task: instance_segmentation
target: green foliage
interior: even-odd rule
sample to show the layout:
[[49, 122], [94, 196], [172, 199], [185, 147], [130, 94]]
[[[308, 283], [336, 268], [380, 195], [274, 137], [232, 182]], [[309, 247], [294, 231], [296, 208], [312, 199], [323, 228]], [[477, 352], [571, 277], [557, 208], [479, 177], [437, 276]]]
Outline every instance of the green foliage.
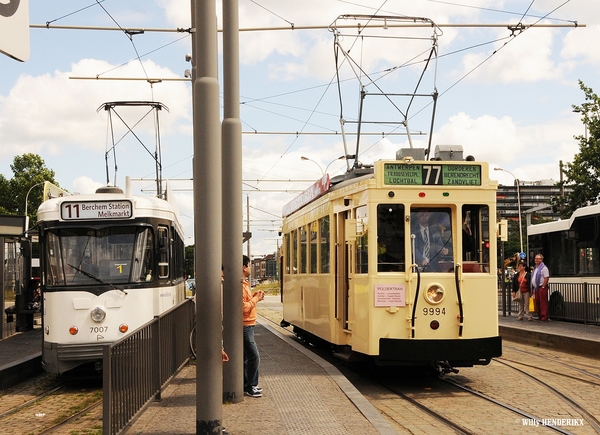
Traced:
[[563, 173], [565, 179], [556, 185], [560, 187], [568, 186], [572, 188], [572, 192], [566, 197], [554, 197], [552, 203], [558, 209], [562, 217], [567, 218], [577, 209], [581, 207], [598, 203], [600, 196], [600, 99], [591, 88], [586, 87], [583, 82], [579, 81], [580, 88], [585, 93], [585, 101], [581, 106], [573, 105], [573, 111], [582, 114], [581, 119], [585, 127], [585, 134], [573, 137], [579, 141], [580, 153], [576, 154], [572, 162], [564, 164]]
[[[30, 218], [30, 225], [34, 226], [37, 221], [37, 209], [42, 201], [43, 184], [46, 180], [57, 186], [59, 186], [55, 179], [55, 172], [45, 166], [44, 160], [37, 154], [26, 153], [20, 156], [15, 156], [11, 168], [13, 175], [12, 179], [7, 179], [0, 173], [0, 213], [8, 214], [25, 215], [25, 209]], [[27, 207], [25, 203], [27, 197]]]

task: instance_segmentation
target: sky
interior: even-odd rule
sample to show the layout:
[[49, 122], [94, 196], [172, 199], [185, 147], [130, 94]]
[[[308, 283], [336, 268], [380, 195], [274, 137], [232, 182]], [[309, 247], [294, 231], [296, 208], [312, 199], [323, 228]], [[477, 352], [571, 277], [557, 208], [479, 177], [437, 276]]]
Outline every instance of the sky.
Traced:
[[[580, 145], [574, 137], [586, 134], [579, 115], [571, 107], [585, 102], [577, 80], [600, 93], [600, 2], [585, 0], [355, 0], [302, 0], [239, 0], [240, 20], [240, 32], [240, 109], [243, 134], [243, 231], [250, 224], [252, 257], [273, 253], [282, 242], [278, 236], [282, 207], [327, 171], [332, 177], [346, 171], [346, 162], [338, 157], [356, 152], [355, 135], [343, 140], [339, 130], [356, 131], [361, 83], [368, 94], [364, 101], [363, 120], [372, 122], [364, 127], [357, 159], [364, 164], [395, 157], [396, 150], [411, 147], [401, 116], [408, 110], [407, 98], [386, 99], [376, 94], [380, 91], [400, 94], [414, 91], [436, 36], [438, 61], [430, 63], [417, 89], [423, 96], [414, 100], [406, 117], [413, 147], [427, 146], [432, 116], [431, 95], [436, 88], [438, 95], [431, 145], [462, 145], [465, 153], [507, 171], [491, 171], [491, 176], [504, 185], [519, 180], [559, 179], [559, 161], [571, 162]], [[0, 174], [12, 178], [11, 165], [16, 154], [37, 153], [54, 172], [60, 186], [72, 192], [89, 193], [108, 182], [124, 187], [125, 176], [132, 177], [134, 189], [151, 195], [155, 173], [153, 155], [159, 136], [163, 179], [171, 179], [188, 244], [193, 243], [192, 140], [191, 83], [183, 80], [192, 43], [188, 32], [149, 32], [130, 37], [118, 30], [30, 29], [30, 58], [24, 63], [0, 54]], [[190, 24], [190, 0], [29, 0], [29, 21], [32, 25], [91, 26], [157, 29], [188, 29]], [[371, 20], [358, 39], [357, 29], [340, 26], [356, 21], [338, 19], [340, 15], [395, 16], [425, 17], [439, 27], [393, 27], [397, 20]], [[115, 101], [159, 101], [158, 123], [160, 134], [156, 135], [156, 118], [144, 108], [118, 108], [111, 121], [102, 104]], [[536, 25], [522, 32], [507, 29], [517, 24]], [[139, 141], [127, 131], [118, 116], [134, 128]], [[155, 83], [128, 78], [178, 79]], [[217, 1], [217, 26], [221, 29], [221, 2]], [[337, 64], [333, 35], [338, 34]], [[339, 22], [336, 33], [327, 28]]]

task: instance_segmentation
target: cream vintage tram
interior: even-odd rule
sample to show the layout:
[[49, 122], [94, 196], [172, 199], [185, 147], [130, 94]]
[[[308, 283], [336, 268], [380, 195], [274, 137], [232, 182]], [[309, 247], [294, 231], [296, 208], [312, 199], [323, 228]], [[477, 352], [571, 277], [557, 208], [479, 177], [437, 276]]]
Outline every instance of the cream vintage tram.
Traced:
[[113, 187], [100, 188], [95, 194], [58, 197], [43, 202], [38, 209], [38, 218], [42, 280], [42, 318], [43, 336], [42, 365], [47, 372], [60, 374], [87, 363], [92, 363], [101, 370], [103, 346], [123, 337], [184, 300], [184, 249], [183, 234], [176, 209], [169, 200], [172, 196], [167, 188], [166, 198], [132, 195], [128, 180], [126, 191]]
[[[453, 160], [414, 161], [415, 150], [410, 150], [396, 160], [376, 162], [372, 168], [358, 168], [331, 180], [326, 176], [284, 208], [282, 278], [283, 325], [292, 325], [297, 334], [306, 337], [317, 337], [332, 344], [338, 353], [347, 357], [372, 357], [379, 365], [409, 365], [448, 368], [488, 364], [492, 358], [501, 355], [501, 338], [498, 333], [496, 255], [496, 181], [490, 179], [487, 163], [463, 160], [461, 147], [436, 147], [436, 155]], [[422, 247], [418, 242], [419, 223], [427, 222], [438, 243], [429, 245], [428, 261], [422, 261]]]

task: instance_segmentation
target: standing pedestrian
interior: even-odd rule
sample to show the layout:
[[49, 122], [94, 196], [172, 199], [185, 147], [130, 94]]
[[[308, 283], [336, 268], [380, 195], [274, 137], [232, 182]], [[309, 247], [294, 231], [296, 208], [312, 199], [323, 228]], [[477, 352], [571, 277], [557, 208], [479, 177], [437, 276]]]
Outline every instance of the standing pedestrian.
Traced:
[[259, 352], [254, 337], [254, 333], [256, 322], [256, 304], [264, 299], [264, 292], [260, 291], [252, 293], [249, 279], [251, 273], [249, 256], [243, 255], [242, 279], [243, 301], [243, 322], [244, 366], [244, 395], [257, 398], [262, 396], [262, 388], [258, 386], [260, 358]]
[[548, 289], [549, 273], [548, 269], [543, 262], [543, 254], [536, 254], [535, 259], [535, 266], [531, 278], [531, 286], [539, 321], [549, 321], [548, 308]]
[[512, 287], [513, 300], [517, 300], [519, 309], [517, 320], [521, 321], [526, 314], [528, 322], [532, 320], [532, 315], [529, 310], [530, 288], [530, 280], [531, 276], [527, 268], [525, 261], [521, 260], [517, 263], [517, 269], [518, 271], [513, 278]]

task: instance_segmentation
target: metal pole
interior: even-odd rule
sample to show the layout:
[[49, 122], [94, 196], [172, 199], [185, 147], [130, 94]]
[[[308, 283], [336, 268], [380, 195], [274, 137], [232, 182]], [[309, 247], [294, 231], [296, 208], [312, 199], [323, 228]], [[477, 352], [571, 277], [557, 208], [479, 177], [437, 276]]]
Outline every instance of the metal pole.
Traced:
[[518, 215], [519, 228], [520, 244], [520, 251], [523, 252], [523, 238], [522, 234], [521, 213], [521, 209], [519, 180], [515, 177], [513, 173], [505, 169], [497, 167], [494, 167], [496, 168], [492, 168], [496, 171], [503, 171], [508, 173], [512, 176], [515, 181], [517, 187], [516, 192], [517, 190]]
[[191, 7], [193, 31], [192, 38], [192, 76], [194, 159], [193, 168], [195, 248], [202, 250], [195, 257], [197, 292], [196, 307], [197, 330], [203, 332], [196, 334], [198, 352], [196, 370], [196, 434], [212, 434], [221, 432], [222, 424], [222, 358], [221, 353], [222, 335], [221, 290], [222, 231], [221, 138], [219, 96], [216, 5], [214, 0], [191, 0]]
[[519, 214], [518, 219], [519, 225], [520, 247], [520, 252], [524, 252], [523, 249], [523, 241], [522, 226], [521, 209], [520, 192], [519, 181], [515, 176], [515, 180], [517, 184], [517, 190], [518, 212]]
[[223, 260], [225, 280], [223, 286], [223, 342], [225, 350], [228, 354], [229, 360], [223, 367], [223, 403], [237, 403], [243, 401], [243, 333], [242, 292], [240, 283], [243, 247], [239, 237], [243, 231], [242, 194], [242, 127], [240, 119], [239, 100], [239, 25], [238, 0], [223, 0], [223, 70], [224, 118], [222, 126], [222, 167], [227, 169], [222, 172], [223, 196], [222, 208], [223, 224]]
[[[250, 231], [250, 224], [249, 207], [250, 209], [249, 202], [249, 196], [247, 196], [246, 199], [247, 199], [246, 203], [247, 213], [247, 232], [249, 235]], [[250, 237], [247, 241], [247, 254], [248, 258], [251, 258]]]

